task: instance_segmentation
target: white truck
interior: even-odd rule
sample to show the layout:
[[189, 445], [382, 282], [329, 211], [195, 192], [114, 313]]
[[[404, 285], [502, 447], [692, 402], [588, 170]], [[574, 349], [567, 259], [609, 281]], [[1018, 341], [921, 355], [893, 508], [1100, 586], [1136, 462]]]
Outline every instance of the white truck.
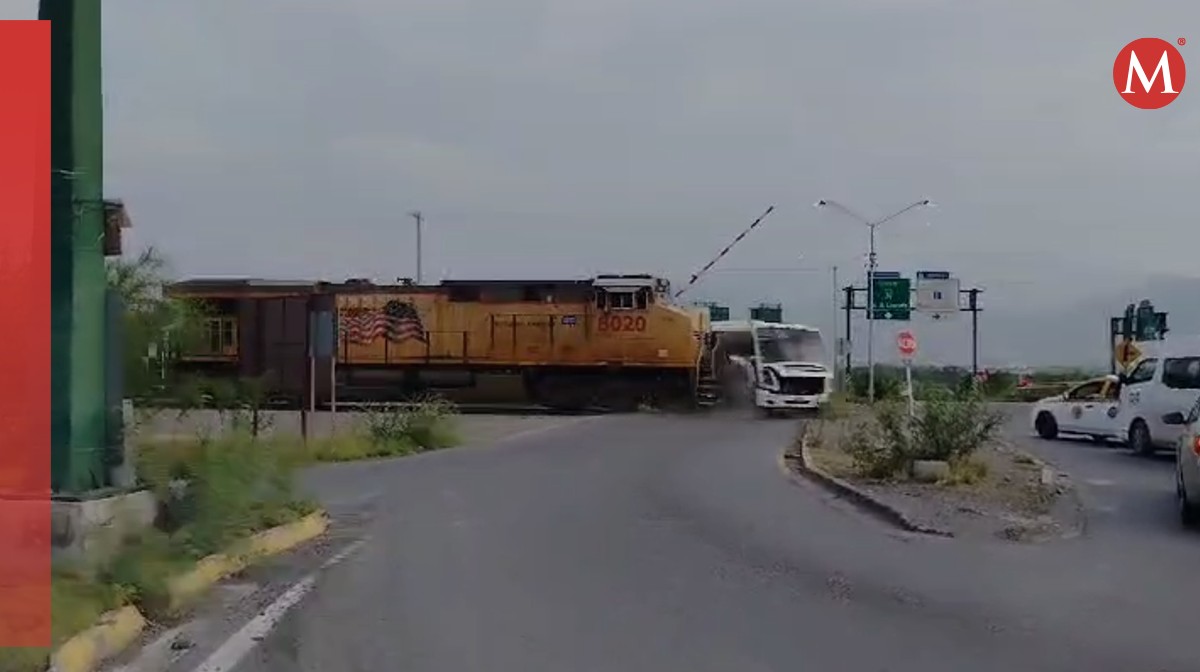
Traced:
[[725, 357], [726, 387], [741, 387], [762, 415], [770, 416], [789, 411], [815, 411], [829, 401], [833, 376], [819, 329], [799, 324], [786, 324], [747, 320], [712, 322], [711, 329], [717, 338], [718, 349]]

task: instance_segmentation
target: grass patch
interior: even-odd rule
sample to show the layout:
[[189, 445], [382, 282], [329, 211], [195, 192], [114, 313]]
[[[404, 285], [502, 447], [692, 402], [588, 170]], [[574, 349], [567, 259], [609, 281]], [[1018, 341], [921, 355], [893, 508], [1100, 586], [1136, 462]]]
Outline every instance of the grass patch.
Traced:
[[982, 483], [986, 480], [989, 474], [989, 467], [987, 463], [981, 460], [970, 458], [949, 461], [949, 473], [938, 483], [948, 486], [970, 486]]
[[[52, 576], [51, 591], [51, 644], [56, 647], [78, 633], [94, 625], [101, 615], [126, 604], [126, 598], [118, 587], [103, 584], [65, 570], [55, 570]], [[0, 648], [0, 672], [42, 672], [47, 668], [52, 647], [25, 647], [21, 648]]]
[[[140, 442], [135, 453], [138, 479], [155, 493], [159, 509], [155, 527], [130, 538], [115, 540], [119, 549], [109, 560], [86, 567], [56, 569], [51, 589], [53, 646], [94, 625], [103, 613], [132, 603], [149, 617], [164, 616], [169, 602], [168, 581], [195, 566], [196, 560], [221, 551], [259, 531], [300, 520], [318, 509], [317, 504], [297, 496], [293, 487], [296, 470], [308, 464], [403, 456], [450, 447], [459, 444], [456, 410], [448, 403], [431, 397], [409, 406], [370, 413], [363, 429], [343, 435], [304, 442], [292, 438], [256, 435], [260, 425], [237, 426], [232, 434], [218, 438], [203, 432], [191, 438]], [[0, 648], [0, 672], [42, 672], [47, 666], [51, 648]]]
[[456, 446], [462, 441], [458, 430], [458, 414], [453, 405], [439, 398], [430, 397], [408, 406], [368, 410], [362, 427], [348, 433], [323, 438], [311, 439], [303, 449], [305, 460], [309, 462], [337, 462], [405, 456]]

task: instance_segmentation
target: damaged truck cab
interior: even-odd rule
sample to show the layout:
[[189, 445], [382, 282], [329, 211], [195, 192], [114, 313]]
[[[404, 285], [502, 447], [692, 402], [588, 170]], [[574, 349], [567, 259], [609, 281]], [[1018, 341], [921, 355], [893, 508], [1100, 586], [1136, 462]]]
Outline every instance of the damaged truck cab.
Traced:
[[749, 320], [713, 322], [711, 328], [717, 339], [717, 351], [722, 355], [726, 390], [731, 396], [741, 391], [764, 416], [789, 411], [816, 411], [829, 401], [833, 375], [827, 360], [823, 341], [819, 329], [799, 324], [786, 324]]

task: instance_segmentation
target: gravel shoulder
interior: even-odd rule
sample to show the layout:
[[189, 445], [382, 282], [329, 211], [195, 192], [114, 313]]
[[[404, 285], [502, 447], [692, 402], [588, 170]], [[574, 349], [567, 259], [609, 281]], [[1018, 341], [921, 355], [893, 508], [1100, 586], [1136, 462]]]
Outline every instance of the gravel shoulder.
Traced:
[[926, 527], [946, 531], [956, 537], [1031, 542], [1075, 536], [1083, 529], [1083, 512], [1073, 485], [1067, 476], [1002, 438], [975, 453], [974, 460], [985, 467], [987, 474], [974, 483], [925, 483], [912, 480], [876, 480], [862, 477], [857, 473], [852, 458], [843, 448], [845, 438], [862, 416], [856, 415], [846, 419], [809, 421], [807, 431], [810, 466], [849, 483], [868, 495], [898, 510], [914, 522]]

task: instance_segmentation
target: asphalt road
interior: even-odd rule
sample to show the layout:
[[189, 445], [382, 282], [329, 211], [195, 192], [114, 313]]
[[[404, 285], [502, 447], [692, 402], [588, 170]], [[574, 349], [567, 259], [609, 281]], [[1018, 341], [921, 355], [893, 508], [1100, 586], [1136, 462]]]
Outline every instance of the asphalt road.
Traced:
[[1197, 536], [1182, 529], [1176, 507], [1175, 490], [1174, 454], [1163, 451], [1152, 457], [1140, 457], [1122, 445], [1094, 443], [1087, 439], [1061, 438], [1050, 442], [1035, 436], [1030, 425], [1029, 414], [1032, 406], [1023, 404], [1008, 404], [1001, 406], [1010, 417], [1005, 432], [1009, 439], [1018, 442], [1035, 454], [1055, 464], [1076, 482], [1088, 514], [1089, 532], [1095, 543], [1123, 545], [1135, 543], [1142, 548], [1156, 548], [1151, 565], [1157, 568], [1160, 554], [1168, 558], [1196, 552]]
[[447, 451], [387, 463], [338, 465], [314, 474], [310, 483], [335, 511], [373, 503], [361, 551], [323, 574], [311, 594], [288, 614], [237, 669], [241, 672], [396, 670], [462, 672], [734, 670], [822, 670], [914, 672], [1196, 670], [1200, 662], [1194, 618], [1200, 610], [1195, 538], [1168, 532], [1170, 509], [1164, 509], [1161, 534], [1134, 535], [1129, 544], [1112, 543], [1121, 529], [1136, 529], [1137, 518], [1153, 528], [1159, 491], [1146, 463], [1132, 462], [1128, 472], [1091, 447], [1045, 447], [1124, 485], [1099, 487], [1096, 501], [1120, 502], [1100, 534], [1037, 546], [967, 542], [899, 534], [815, 489], [792, 483], [782, 476], [777, 457], [795, 430], [794, 423], [735, 416], [685, 417], [638, 415], [587, 419], [492, 446]]

